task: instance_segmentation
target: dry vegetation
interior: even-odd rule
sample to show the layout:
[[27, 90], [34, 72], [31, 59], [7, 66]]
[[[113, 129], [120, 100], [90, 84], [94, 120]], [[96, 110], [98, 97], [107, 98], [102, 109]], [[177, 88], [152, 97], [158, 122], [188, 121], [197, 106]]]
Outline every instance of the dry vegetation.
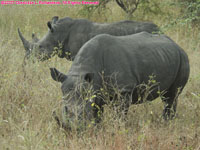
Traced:
[[[107, 107], [100, 127], [91, 127], [81, 133], [75, 131], [68, 133], [59, 128], [52, 116], [52, 112], [55, 110], [59, 113], [62, 94], [60, 88], [60, 84], [51, 79], [49, 71], [49, 67], [55, 67], [63, 72], [67, 72], [71, 63], [65, 60], [55, 57], [45, 62], [28, 63], [24, 68], [22, 65], [24, 54], [24, 50], [17, 33], [18, 26], [29, 40], [33, 31], [41, 38], [47, 31], [46, 22], [50, 20], [52, 16], [57, 15], [61, 17], [68, 16], [75, 18], [85, 17], [77, 13], [81, 6], [70, 7], [66, 6], [21, 6], [11, 5], [9, 6], [0, 6], [0, 150], [52, 150], [56, 149], [60, 150], [64, 149], [77, 150], [81, 149], [86, 150], [160, 150], [200, 150], [200, 60], [200, 47], [199, 43], [200, 35], [198, 28], [185, 26], [174, 26], [165, 32], [184, 49], [189, 56], [191, 69], [190, 77], [189, 81], [179, 99], [176, 118], [168, 122], [164, 122], [161, 117], [163, 106], [162, 102], [158, 99], [151, 103], [131, 106], [128, 116], [128, 121], [123, 121], [113, 116], [118, 115]], [[163, 6], [164, 11], [169, 12], [166, 16], [158, 15], [141, 15], [140, 10], [136, 11], [134, 19], [139, 20], [150, 20], [161, 26], [170, 23], [170, 18], [173, 19], [180, 11], [172, 6]], [[125, 15], [121, 9], [114, 5], [110, 5], [108, 10], [101, 15], [95, 13], [91, 18], [93, 21], [104, 22], [105, 20], [109, 22], [123, 20]]]

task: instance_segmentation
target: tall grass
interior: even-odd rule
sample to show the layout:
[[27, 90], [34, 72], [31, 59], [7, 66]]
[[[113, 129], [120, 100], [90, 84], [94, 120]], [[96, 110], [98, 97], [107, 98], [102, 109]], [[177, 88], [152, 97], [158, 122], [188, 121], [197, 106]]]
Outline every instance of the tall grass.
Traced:
[[[185, 25], [178, 25], [167, 30], [166, 33], [186, 51], [189, 56], [191, 69], [190, 78], [184, 90], [179, 98], [177, 112], [177, 116], [172, 120], [168, 122], [164, 122], [161, 117], [163, 108], [163, 104], [159, 98], [151, 103], [131, 106], [128, 115], [128, 120], [124, 121], [116, 117], [117, 113], [113, 111], [110, 107], [106, 106], [100, 127], [92, 127], [81, 133], [75, 131], [67, 133], [62, 129], [58, 127], [52, 116], [53, 111], [60, 112], [62, 95], [60, 88], [60, 84], [52, 80], [50, 76], [49, 67], [55, 67], [63, 72], [67, 72], [70, 66], [71, 62], [55, 57], [45, 62], [37, 62], [35, 63], [29, 62], [23, 67], [24, 50], [21, 42], [17, 34], [17, 27], [21, 29], [27, 39], [31, 39], [32, 32], [35, 32], [40, 38], [46, 33], [47, 29], [46, 22], [50, 20], [52, 17], [57, 15], [61, 17], [69, 16], [74, 18], [85, 17], [81, 15], [76, 15], [82, 6], [71, 7], [65, 6], [13, 6], [0, 6], [0, 149], [5, 150], [24, 150], [69, 149], [77, 150], [81, 149], [108, 150], [150, 150], [148, 149], [169, 150], [173, 149], [200, 150], [200, 68], [200, 47], [199, 43], [200, 37], [199, 30]], [[94, 21], [102, 22], [106, 21], [111, 22], [124, 19], [125, 15], [117, 6], [110, 4], [107, 16], [95, 14], [90, 18]], [[161, 26], [170, 23], [168, 14], [164, 16], [146, 15], [144, 19], [152, 21]], [[175, 16], [180, 12], [172, 7], [164, 6], [165, 11], [170, 11]], [[143, 20], [139, 11], [134, 15], [136, 20]]]

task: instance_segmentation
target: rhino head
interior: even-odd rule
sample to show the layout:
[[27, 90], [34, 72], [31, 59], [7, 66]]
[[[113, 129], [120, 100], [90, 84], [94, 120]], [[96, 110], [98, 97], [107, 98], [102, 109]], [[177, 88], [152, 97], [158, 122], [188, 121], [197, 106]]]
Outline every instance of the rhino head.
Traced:
[[18, 33], [21, 40], [25, 49], [25, 57], [26, 59], [30, 58], [31, 55], [36, 56], [36, 58], [37, 58], [42, 61], [50, 58], [54, 55], [57, 54], [60, 58], [64, 58], [65, 56], [68, 60], [69, 55], [66, 55], [63, 44], [66, 40], [67, 34], [64, 34], [66, 30], [59, 26], [59, 27], [57, 26], [58, 18], [59, 17], [55, 16], [52, 19], [52, 21], [48, 21], [47, 24], [49, 30], [47, 34], [41, 39], [38, 39], [35, 34], [32, 34], [32, 41], [30, 42], [24, 38], [24, 37], [20, 31], [20, 29], [18, 29]]
[[[51, 75], [54, 81], [61, 82], [62, 85], [61, 88], [63, 95], [63, 99], [62, 120], [62, 124], [63, 124], [65, 128], [71, 128], [71, 127], [74, 123], [78, 123], [79, 127], [83, 126], [89, 122], [98, 120], [97, 113], [100, 109], [100, 107], [96, 108], [96, 103], [97, 99], [92, 96], [93, 91], [92, 93], [93, 86], [90, 86], [93, 81], [94, 75], [93, 73], [87, 73], [80, 75], [66, 75], [60, 72], [56, 69], [54, 68], [50, 68]], [[86, 91], [90, 88], [90, 92]]]

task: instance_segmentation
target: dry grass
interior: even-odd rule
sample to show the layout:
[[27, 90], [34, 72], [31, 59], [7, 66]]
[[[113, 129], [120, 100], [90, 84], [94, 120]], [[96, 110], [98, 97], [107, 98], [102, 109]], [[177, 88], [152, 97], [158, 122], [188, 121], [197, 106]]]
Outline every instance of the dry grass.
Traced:
[[[58, 15], [61, 17], [68, 16], [77, 18], [82, 16], [77, 16], [76, 13], [79, 7], [55, 6], [11, 6], [0, 6], [0, 79], [0, 150], [27, 150], [68, 149], [77, 150], [81, 149], [86, 150], [159, 150], [200, 150], [200, 92], [200, 44], [199, 46], [200, 35], [198, 29], [179, 26], [170, 29], [166, 34], [168, 35], [182, 47], [183, 47], [190, 57], [191, 72], [189, 81], [179, 99], [176, 118], [168, 122], [164, 122], [161, 117], [163, 106], [162, 102], [158, 99], [151, 103], [131, 106], [128, 116], [128, 121], [125, 122], [119, 119], [115, 119], [117, 114], [108, 107], [106, 107], [103, 119], [100, 127], [92, 127], [81, 133], [74, 131], [70, 133], [66, 133], [58, 127], [52, 116], [52, 112], [55, 110], [59, 113], [62, 94], [60, 89], [60, 85], [51, 79], [49, 71], [49, 67], [55, 67], [63, 72], [67, 72], [71, 63], [65, 60], [55, 57], [48, 61], [33, 64], [30, 61], [23, 69], [22, 64], [24, 55], [24, 51], [20, 40], [17, 34], [18, 26], [29, 40], [32, 32], [36, 32], [40, 38], [47, 30], [46, 23], [53, 16]], [[91, 20], [102, 22], [106, 20], [110, 22], [124, 19], [121, 11], [114, 6], [110, 8], [111, 15], [103, 16], [93, 16]], [[160, 25], [166, 24], [169, 20], [164, 20], [165, 17], [146, 16], [146, 20], [151, 20]]]

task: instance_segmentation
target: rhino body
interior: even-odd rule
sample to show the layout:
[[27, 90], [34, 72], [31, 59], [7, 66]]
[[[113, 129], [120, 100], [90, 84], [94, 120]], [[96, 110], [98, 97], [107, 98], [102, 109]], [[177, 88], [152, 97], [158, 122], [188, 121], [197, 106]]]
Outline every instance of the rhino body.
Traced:
[[[56, 46], [59, 49], [58, 56], [62, 58], [64, 57], [69, 60], [73, 60], [76, 55], [81, 47], [89, 40], [95, 36], [104, 33], [117, 36], [129, 35], [145, 31], [150, 33], [154, 32], [158, 32], [158, 27], [154, 24], [149, 22], [145, 22], [127, 21], [129, 20], [112, 23], [95, 23], [90, 21], [86, 19], [73, 19], [68, 17], [60, 19], [56, 16], [52, 18], [52, 20], [47, 23], [49, 30], [47, 34], [43, 38], [39, 40], [34, 35], [32, 42], [29, 42], [24, 38], [19, 29], [18, 30], [19, 35], [23, 43], [24, 47], [26, 51], [26, 57], [29, 57], [30, 54], [34, 52], [39, 57], [44, 60], [50, 58], [54, 51]], [[43, 55], [44, 57], [40, 56]]]
[[[151, 101], [158, 97], [160, 92], [164, 93], [161, 98], [166, 104], [163, 113], [163, 117], [166, 119], [170, 117], [171, 107], [173, 107], [173, 112], [176, 112], [177, 99], [188, 80], [190, 70], [188, 58], [187, 54], [174, 42], [168, 37], [164, 35], [157, 35], [143, 32], [132, 35], [118, 37], [105, 34], [99, 35], [95, 37], [82, 46], [75, 58], [70, 69], [66, 75], [51, 67], [51, 74], [53, 79], [62, 83], [62, 87], [61, 88], [64, 96], [67, 94], [79, 85], [84, 86], [88, 83], [91, 84], [94, 91], [99, 91], [103, 87], [102, 74], [103, 71], [104, 81], [109, 83], [109, 85], [116, 85], [124, 98], [123, 99], [124, 106], [123, 110], [127, 112], [130, 104], [137, 104], [146, 101]], [[84, 109], [87, 115], [87, 120], [97, 116], [97, 110], [90, 105], [94, 102], [100, 109], [105, 104], [102, 100], [97, 97], [97, 98], [88, 101]], [[139, 98], [138, 91], [141, 84], [149, 84], [150, 76], [154, 76], [154, 80], [157, 84], [152, 88], [145, 100]], [[81, 104], [81, 100], [78, 96], [67, 99], [66, 96], [63, 101], [68, 103], [64, 107], [65, 114], [73, 114], [75, 113], [73, 109], [77, 104]], [[79, 110], [79, 117], [84, 111]], [[73, 118], [73, 115], [70, 117]]]

